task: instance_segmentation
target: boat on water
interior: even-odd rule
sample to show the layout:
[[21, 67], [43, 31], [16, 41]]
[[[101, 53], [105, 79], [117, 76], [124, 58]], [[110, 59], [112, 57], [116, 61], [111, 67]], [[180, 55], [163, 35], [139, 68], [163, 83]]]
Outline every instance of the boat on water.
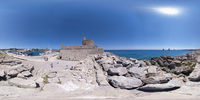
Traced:
[[40, 56], [45, 55], [52, 54], [53, 53], [52, 49], [48, 49], [50, 50], [43, 52], [45, 53], [41, 53], [38, 55], [42, 55]]
[[33, 51], [30, 49], [24, 49], [23, 51], [19, 51], [18, 54], [25, 55], [25, 56], [29, 56], [33, 55]]

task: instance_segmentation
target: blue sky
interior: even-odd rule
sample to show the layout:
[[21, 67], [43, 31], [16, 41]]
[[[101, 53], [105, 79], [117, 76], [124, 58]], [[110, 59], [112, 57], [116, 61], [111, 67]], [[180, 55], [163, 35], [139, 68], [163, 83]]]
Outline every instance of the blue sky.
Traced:
[[[200, 1], [198, 0], [0, 0], [0, 48], [8, 48], [12, 47], [23, 48], [60, 48], [61, 44], [68, 45], [80, 45], [84, 36], [88, 39], [94, 40], [95, 44], [106, 49], [152, 49], [173, 48], [177, 49], [188, 48], [200, 48]], [[155, 8], [162, 8], [160, 7], [178, 9], [180, 13], [172, 15], [165, 14], [156, 10]]]

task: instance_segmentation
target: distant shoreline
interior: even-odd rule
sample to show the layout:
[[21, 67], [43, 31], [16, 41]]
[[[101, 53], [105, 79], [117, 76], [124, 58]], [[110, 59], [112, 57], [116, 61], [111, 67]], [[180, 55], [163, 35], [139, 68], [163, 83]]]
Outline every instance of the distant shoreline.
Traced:
[[104, 52], [110, 52], [121, 57], [132, 58], [134, 58], [140, 60], [151, 60], [152, 57], [169, 56], [170, 56], [174, 57], [179, 56], [192, 52], [194, 52], [194, 50], [104, 50]]
[[[106, 50], [163, 50], [161, 49], [103, 49]], [[179, 50], [190, 51], [195, 51], [200, 49], [173, 49], [169, 51]], [[166, 48], [164, 51], [168, 51]]]

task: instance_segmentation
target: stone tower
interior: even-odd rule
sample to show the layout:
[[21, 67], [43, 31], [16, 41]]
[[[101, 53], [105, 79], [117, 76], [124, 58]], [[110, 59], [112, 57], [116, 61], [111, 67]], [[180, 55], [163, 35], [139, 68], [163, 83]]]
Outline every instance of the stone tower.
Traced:
[[83, 42], [82, 40], [82, 45], [94, 46], [94, 41], [92, 40], [87, 40], [84, 38]]
[[85, 38], [83, 38], [82, 43], [82, 45], [68, 46], [61, 45], [60, 55], [61, 59], [66, 60], [76, 61], [85, 59], [87, 56], [92, 55], [99, 54], [103, 54], [104, 50], [103, 48], [98, 48], [98, 46], [94, 45], [94, 41], [92, 40], [88, 40]]

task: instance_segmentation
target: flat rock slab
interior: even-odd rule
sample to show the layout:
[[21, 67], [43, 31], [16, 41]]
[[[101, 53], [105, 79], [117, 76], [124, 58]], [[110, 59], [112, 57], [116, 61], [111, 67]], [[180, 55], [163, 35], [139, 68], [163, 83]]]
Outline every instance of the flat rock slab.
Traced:
[[99, 86], [109, 86], [109, 84], [106, 79], [106, 77], [103, 72], [102, 70], [97, 70], [96, 73], [96, 80]]
[[117, 75], [121, 76], [126, 74], [128, 72], [126, 68], [124, 67], [119, 67], [117, 68], [111, 68], [108, 70], [108, 74], [111, 75]]
[[108, 77], [108, 81], [112, 86], [116, 88], [127, 89], [133, 89], [137, 88], [142, 85], [142, 81], [141, 80], [134, 77], [130, 77], [118, 76], [110, 76], [112, 77]]
[[200, 81], [200, 66], [197, 62], [197, 66], [196, 64], [195, 68], [192, 73], [191, 72], [188, 78], [190, 81]]
[[8, 83], [13, 86], [16, 86], [22, 88], [36, 88], [37, 86], [35, 81], [28, 79], [28, 80], [20, 78], [13, 78], [9, 80]]
[[149, 84], [139, 88], [138, 90], [144, 91], [147, 92], [154, 92], [167, 91], [174, 90], [180, 88], [182, 84], [182, 82], [177, 80], [172, 80], [167, 83], [163, 84]]

